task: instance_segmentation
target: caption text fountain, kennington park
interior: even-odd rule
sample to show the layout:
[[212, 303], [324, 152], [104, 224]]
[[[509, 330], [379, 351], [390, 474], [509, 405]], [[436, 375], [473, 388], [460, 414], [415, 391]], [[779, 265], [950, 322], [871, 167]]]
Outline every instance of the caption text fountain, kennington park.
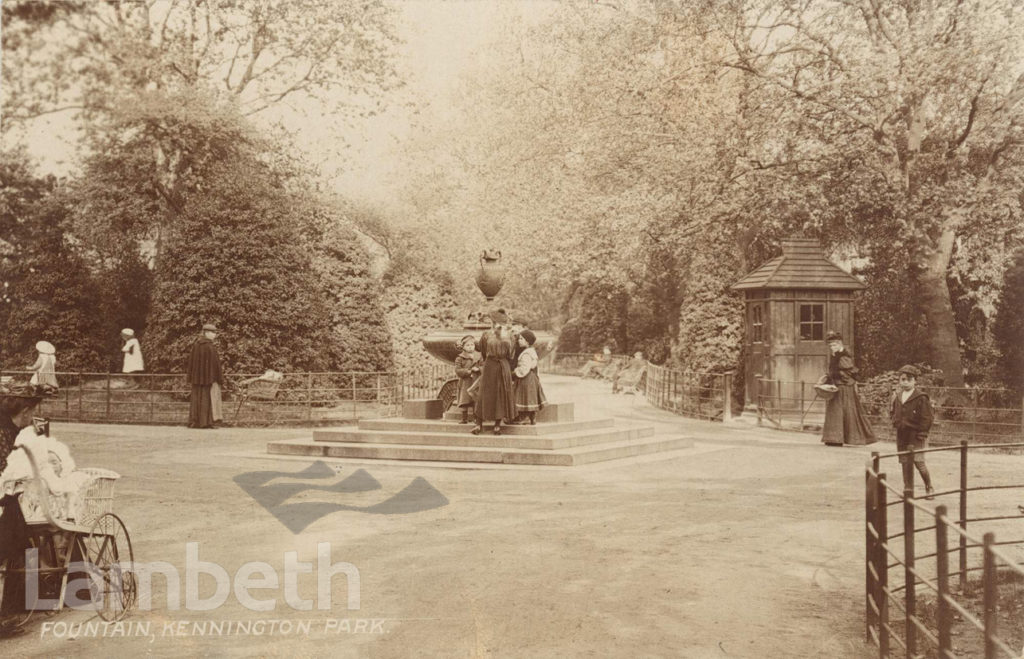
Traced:
[[[268, 453], [354, 459], [427, 461], [445, 463], [483, 463], [513, 465], [571, 466], [688, 448], [694, 444], [692, 438], [679, 435], [656, 435], [653, 427], [621, 422], [609, 417], [576, 418], [574, 402], [550, 400], [536, 416], [537, 425], [507, 425], [499, 437], [488, 433], [473, 436], [471, 425], [459, 423], [460, 412], [447, 409], [454, 396], [450, 390], [458, 381], [448, 381], [434, 398], [404, 400], [401, 418], [361, 419], [356, 426], [314, 429], [313, 438], [273, 441], [268, 444]], [[462, 328], [437, 330], [422, 339], [425, 349], [439, 360], [453, 365], [460, 350], [458, 342], [469, 334], [478, 340], [483, 331], [489, 329], [488, 310], [470, 314]], [[504, 272], [499, 251], [485, 251], [481, 257], [476, 282], [491, 305], [503, 285]], [[537, 355], [542, 358], [554, 349], [557, 338], [549, 332], [535, 331]]]

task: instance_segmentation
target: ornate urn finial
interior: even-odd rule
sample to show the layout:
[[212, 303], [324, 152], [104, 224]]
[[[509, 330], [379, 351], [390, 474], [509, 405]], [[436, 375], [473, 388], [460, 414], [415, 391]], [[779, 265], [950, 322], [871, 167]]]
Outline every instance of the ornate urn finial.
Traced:
[[480, 259], [480, 265], [476, 277], [476, 284], [488, 301], [493, 301], [500, 291], [504, 283], [505, 270], [500, 262], [501, 254], [500, 250], [483, 250]]

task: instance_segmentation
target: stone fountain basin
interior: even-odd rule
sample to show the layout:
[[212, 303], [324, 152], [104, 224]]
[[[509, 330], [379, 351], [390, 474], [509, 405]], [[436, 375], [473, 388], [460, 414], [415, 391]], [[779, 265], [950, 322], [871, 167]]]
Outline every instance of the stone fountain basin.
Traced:
[[[455, 359], [461, 353], [461, 348], [458, 342], [466, 335], [472, 336], [478, 341], [485, 330], [477, 329], [452, 329], [435, 331], [422, 339], [423, 346], [427, 352], [436, 358], [446, 363], [454, 365]], [[537, 338], [534, 347], [541, 359], [553, 350], [557, 342], [557, 335], [543, 331], [533, 330]]]

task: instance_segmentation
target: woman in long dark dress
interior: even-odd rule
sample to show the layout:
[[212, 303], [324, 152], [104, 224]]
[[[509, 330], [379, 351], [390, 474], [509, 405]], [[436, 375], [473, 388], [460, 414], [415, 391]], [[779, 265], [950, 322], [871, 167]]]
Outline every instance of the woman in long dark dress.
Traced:
[[482, 335], [479, 348], [483, 358], [483, 363], [478, 384], [478, 399], [475, 406], [477, 424], [471, 432], [476, 435], [482, 432], [484, 423], [488, 422], [493, 423], [493, 434], [501, 435], [501, 421], [511, 421], [517, 416], [509, 360], [513, 353], [513, 345], [507, 328], [503, 323], [506, 319], [503, 314], [492, 314], [493, 327]]
[[[31, 384], [14, 386], [0, 385], [0, 475], [6, 469], [9, 457], [15, 446], [15, 440], [21, 430], [30, 425], [38, 406], [49, 390], [47, 386]], [[6, 562], [7, 566], [23, 566], [24, 552], [29, 546], [27, 526], [16, 495], [0, 493], [0, 563]], [[17, 613], [22, 610], [18, 605], [24, 603], [24, 580], [9, 578], [3, 580], [0, 613], [0, 638], [23, 632], [17, 625]]]
[[828, 445], [840, 446], [844, 444], [861, 445], [873, 443], [876, 439], [857, 394], [855, 375], [857, 371], [852, 354], [843, 346], [841, 333], [831, 332], [825, 337], [830, 350], [828, 371], [820, 382], [835, 385], [837, 389], [835, 395], [826, 402], [826, 408], [822, 442]]

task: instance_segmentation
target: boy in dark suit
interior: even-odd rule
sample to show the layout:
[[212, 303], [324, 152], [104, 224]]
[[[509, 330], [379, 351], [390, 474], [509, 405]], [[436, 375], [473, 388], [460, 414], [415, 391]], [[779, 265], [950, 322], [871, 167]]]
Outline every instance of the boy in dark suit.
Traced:
[[925, 454], [916, 452], [928, 447], [928, 434], [933, 422], [932, 409], [928, 395], [916, 388], [916, 381], [920, 374], [919, 369], [909, 365], [899, 369], [899, 389], [893, 397], [891, 409], [891, 419], [896, 431], [898, 452], [908, 451], [912, 446], [915, 452], [912, 465], [909, 455], [900, 455], [905, 490], [913, 490], [913, 470], [915, 465], [926, 487], [926, 499], [932, 499], [934, 492], [929, 472], [925, 463]]

